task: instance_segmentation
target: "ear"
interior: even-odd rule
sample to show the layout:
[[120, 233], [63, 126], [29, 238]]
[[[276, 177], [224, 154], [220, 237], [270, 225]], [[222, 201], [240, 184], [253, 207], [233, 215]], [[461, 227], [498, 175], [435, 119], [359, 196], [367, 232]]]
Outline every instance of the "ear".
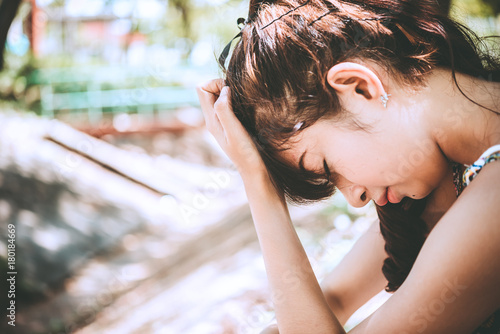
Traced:
[[358, 96], [361, 95], [368, 100], [377, 99], [386, 93], [381, 81], [377, 75], [373, 71], [362, 65], [350, 62], [343, 62], [334, 66], [328, 71], [327, 80], [331, 87], [335, 89], [340, 94], [354, 94]]

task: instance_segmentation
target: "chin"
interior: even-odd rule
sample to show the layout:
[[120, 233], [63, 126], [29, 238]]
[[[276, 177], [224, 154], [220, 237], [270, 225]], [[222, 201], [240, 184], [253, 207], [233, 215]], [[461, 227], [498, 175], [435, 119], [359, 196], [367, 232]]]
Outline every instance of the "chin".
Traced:
[[433, 189], [421, 194], [423, 193], [418, 193], [414, 194], [411, 196], [405, 196], [407, 197], [416, 200], [420, 200], [425, 198], [432, 194], [432, 192], [435, 190]]

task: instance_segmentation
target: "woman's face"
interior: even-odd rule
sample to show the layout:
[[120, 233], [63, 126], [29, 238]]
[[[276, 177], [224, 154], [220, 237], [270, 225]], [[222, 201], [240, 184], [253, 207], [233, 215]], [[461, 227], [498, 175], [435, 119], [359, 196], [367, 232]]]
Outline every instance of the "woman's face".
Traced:
[[285, 159], [298, 167], [301, 157], [304, 168], [324, 173], [324, 162], [327, 164], [339, 190], [343, 193], [349, 203], [355, 207], [365, 206], [372, 198], [378, 205], [384, 205], [388, 202], [399, 203], [405, 196], [419, 200], [430, 194], [438, 185], [448, 170], [448, 163], [437, 146], [421, 125], [418, 117], [405, 117], [403, 112], [387, 112], [385, 114], [364, 112], [356, 115], [356, 120], [368, 126], [361, 129], [337, 123], [333, 120], [321, 120], [299, 132], [290, 143], [290, 149], [283, 152]]

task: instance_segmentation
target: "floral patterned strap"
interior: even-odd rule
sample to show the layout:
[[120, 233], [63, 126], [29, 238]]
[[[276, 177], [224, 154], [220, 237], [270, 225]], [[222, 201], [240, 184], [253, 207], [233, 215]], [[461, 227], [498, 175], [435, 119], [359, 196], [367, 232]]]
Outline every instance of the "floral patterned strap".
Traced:
[[493, 161], [500, 160], [500, 145], [496, 145], [491, 147], [485, 152], [481, 156], [481, 157], [464, 171], [462, 182], [464, 187], [468, 186], [472, 180], [476, 177], [482, 168], [487, 164]]

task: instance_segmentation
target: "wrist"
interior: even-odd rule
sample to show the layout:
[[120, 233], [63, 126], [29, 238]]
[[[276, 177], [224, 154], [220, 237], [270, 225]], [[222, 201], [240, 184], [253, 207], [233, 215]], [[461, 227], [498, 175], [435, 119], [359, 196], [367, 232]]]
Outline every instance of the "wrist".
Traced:
[[267, 170], [260, 170], [251, 172], [244, 173], [240, 173], [248, 196], [251, 197], [250, 193], [251, 194], [259, 194], [258, 197], [261, 198], [265, 197], [268, 195], [272, 196], [277, 195], [280, 201], [284, 201], [284, 195], [283, 191], [278, 189], [275, 187]]
[[237, 168], [238, 172], [241, 176], [244, 182], [266, 181], [269, 180], [270, 183], [270, 176], [266, 168], [257, 168], [245, 166], [242, 166]]
[[245, 185], [247, 184], [262, 183], [266, 183], [266, 184], [271, 182], [271, 179], [267, 170], [255, 169], [251, 170], [249, 169], [245, 169], [241, 168], [243, 169], [238, 169], [239, 174], [240, 174]]

